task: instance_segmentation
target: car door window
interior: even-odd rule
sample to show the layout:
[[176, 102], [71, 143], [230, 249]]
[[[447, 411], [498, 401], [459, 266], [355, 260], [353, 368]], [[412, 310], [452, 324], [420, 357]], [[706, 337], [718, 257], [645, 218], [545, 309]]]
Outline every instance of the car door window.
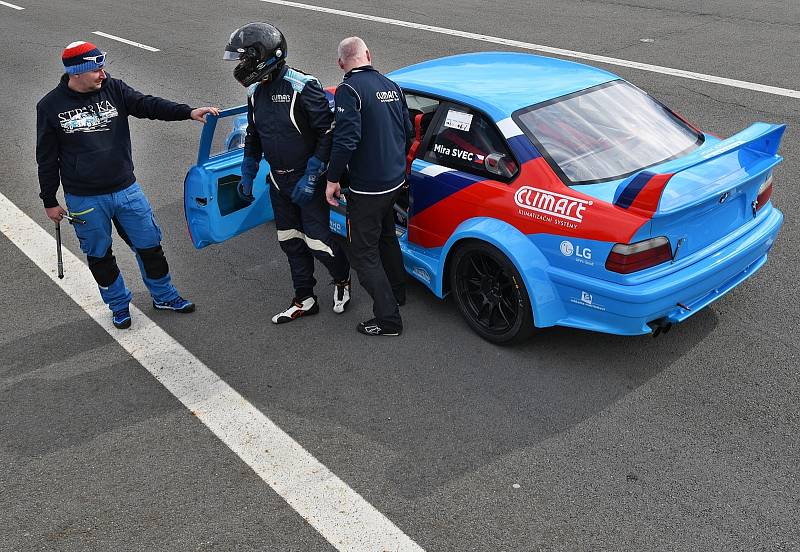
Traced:
[[424, 160], [458, 170], [494, 179], [508, 180], [486, 170], [486, 156], [500, 156], [508, 161], [512, 169], [512, 177], [516, 170], [516, 165], [504, 140], [492, 122], [480, 113], [462, 106], [450, 104], [442, 107], [443, 112], [437, 120], [434, 132], [426, 150]]
[[415, 93], [406, 93], [405, 96], [409, 111], [410, 118], [414, 128], [414, 138], [412, 144], [413, 153], [409, 156], [413, 159], [416, 155], [417, 149], [422, 141], [440, 103], [440, 100]]

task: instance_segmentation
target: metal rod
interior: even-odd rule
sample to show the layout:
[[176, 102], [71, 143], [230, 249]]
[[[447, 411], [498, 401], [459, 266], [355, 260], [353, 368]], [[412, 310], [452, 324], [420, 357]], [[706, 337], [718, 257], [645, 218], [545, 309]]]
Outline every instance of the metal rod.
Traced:
[[63, 266], [62, 251], [62, 242], [60, 225], [60, 221], [56, 221], [55, 224], [56, 241], [57, 251], [57, 262], [58, 278], [63, 280], [64, 276]]

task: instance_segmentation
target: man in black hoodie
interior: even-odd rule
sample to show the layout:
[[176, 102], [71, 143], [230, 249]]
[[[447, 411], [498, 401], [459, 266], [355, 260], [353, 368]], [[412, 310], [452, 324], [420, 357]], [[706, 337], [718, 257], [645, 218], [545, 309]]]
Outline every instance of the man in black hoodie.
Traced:
[[[206, 113], [219, 114], [214, 107], [193, 108], [156, 97], [144, 95], [117, 79], [110, 78], [104, 70], [105, 54], [90, 42], [73, 42], [64, 49], [62, 56], [65, 72], [59, 85], [37, 103], [37, 157], [40, 192], [47, 216], [58, 223], [66, 213], [85, 221], [74, 226], [82, 251], [87, 255], [89, 267], [99, 287], [101, 296], [112, 312], [112, 323], [120, 330], [131, 326], [129, 303], [132, 297], [117, 266], [112, 250], [111, 227], [113, 223], [121, 237], [134, 251], [145, 283], [151, 293], [154, 308], [184, 313], [194, 311], [194, 304], [180, 296], [172, 284], [167, 261], [160, 243], [162, 234], [155, 221], [151, 207], [134, 176], [127, 116], [172, 121], [192, 119], [204, 122]], [[63, 184], [68, 212], [60, 206], [56, 196], [59, 184]]]

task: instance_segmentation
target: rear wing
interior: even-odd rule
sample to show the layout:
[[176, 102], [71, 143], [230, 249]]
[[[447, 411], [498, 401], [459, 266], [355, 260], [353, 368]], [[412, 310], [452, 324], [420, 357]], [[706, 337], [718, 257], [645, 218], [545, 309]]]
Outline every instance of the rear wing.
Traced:
[[704, 202], [710, 197], [724, 192], [765, 173], [783, 160], [777, 153], [786, 126], [755, 122], [749, 127], [712, 147], [692, 153], [679, 159], [662, 164], [658, 173], [646, 170], [632, 176], [622, 182], [615, 193], [614, 205], [647, 217], [667, 215]]

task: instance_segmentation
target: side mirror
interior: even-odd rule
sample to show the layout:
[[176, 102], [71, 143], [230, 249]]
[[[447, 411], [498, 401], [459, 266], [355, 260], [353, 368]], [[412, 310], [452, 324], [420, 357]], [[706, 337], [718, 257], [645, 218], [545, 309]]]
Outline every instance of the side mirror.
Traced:
[[516, 164], [510, 156], [500, 153], [492, 153], [485, 156], [484, 165], [488, 172], [495, 174], [504, 178], [509, 178], [513, 177], [517, 170]]

